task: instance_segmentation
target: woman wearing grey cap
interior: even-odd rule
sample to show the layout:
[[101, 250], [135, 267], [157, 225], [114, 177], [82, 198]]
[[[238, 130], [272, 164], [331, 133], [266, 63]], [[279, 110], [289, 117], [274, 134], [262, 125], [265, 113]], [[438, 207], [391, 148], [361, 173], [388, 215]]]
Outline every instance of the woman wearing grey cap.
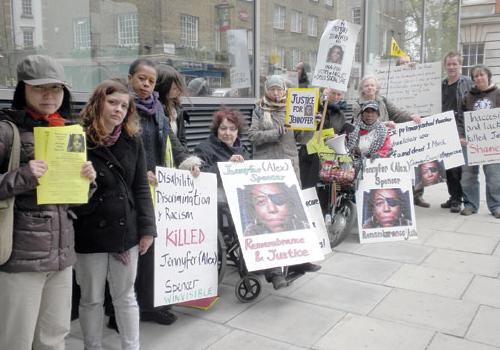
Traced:
[[[35, 349], [64, 349], [64, 338], [69, 333], [72, 289], [72, 266], [75, 261], [73, 221], [74, 215], [66, 205], [38, 205], [36, 190], [38, 180], [47, 170], [47, 164], [41, 160], [34, 160], [34, 127], [43, 127], [62, 126], [69, 115], [70, 105], [70, 93], [64, 77], [63, 67], [49, 56], [34, 55], [25, 57], [17, 67], [18, 83], [15, 90], [13, 101], [13, 109], [0, 111], [0, 120], [7, 120], [15, 123], [20, 134], [21, 148], [20, 167], [7, 173], [6, 171], [14, 136], [13, 128], [5, 122], [0, 122], [0, 200], [15, 197], [13, 236], [13, 249], [9, 260], [0, 267], [0, 349], [30, 350]], [[81, 175], [94, 182], [96, 174], [91, 162], [86, 162], [82, 168]]]

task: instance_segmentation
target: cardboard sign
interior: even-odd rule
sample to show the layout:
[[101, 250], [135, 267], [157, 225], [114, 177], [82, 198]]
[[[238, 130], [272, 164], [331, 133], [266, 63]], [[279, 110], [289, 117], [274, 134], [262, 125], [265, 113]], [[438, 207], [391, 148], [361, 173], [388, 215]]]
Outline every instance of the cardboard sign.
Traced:
[[328, 235], [320, 203], [317, 194], [315, 187], [311, 188], [303, 189], [302, 192], [304, 200], [304, 204], [307, 211], [311, 220], [312, 227], [315, 229], [319, 243], [320, 248], [321, 248], [324, 255], [326, 255], [332, 252]]
[[500, 163], [500, 107], [493, 109], [483, 109], [472, 112], [464, 112], [464, 121], [467, 143], [467, 164], [471, 165]]
[[305, 130], [316, 131], [316, 120], [315, 116], [318, 109], [319, 89], [315, 88], [290, 88], [288, 91], [286, 107], [286, 124], [290, 125], [290, 129], [295, 130]]

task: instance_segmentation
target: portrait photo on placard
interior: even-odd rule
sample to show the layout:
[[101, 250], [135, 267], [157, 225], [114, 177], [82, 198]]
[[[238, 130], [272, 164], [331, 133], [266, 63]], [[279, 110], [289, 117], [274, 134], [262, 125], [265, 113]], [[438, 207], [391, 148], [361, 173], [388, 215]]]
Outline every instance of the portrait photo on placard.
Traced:
[[428, 162], [422, 163], [415, 167], [415, 188], [418, 189], [422, 189], [422, 188], [443, 182], [446, 180], [446, 172], [443, 160], [433, 160]]
[[363, 192], [363, 229], [382, 228], [386, 228], [404, 226], [412, 226], [410, 196], [408, 191], [404, 192], [399, 188], [379, 188], [377, 189], [372, 189], [368, 192]]
[[249, 236], [298, 230], [309, 228], [308, 220], [302, 205], [296, 184], [290, 186], [285, 183], [262, 183], [258, 184], [249, 184], [237, 190], [243, 236]]
[[344, 49], [341, 45], [335, 44], [328, 49], [328, 52], [326, 62], [329, 63], [333, 63], [341, 65], [343, 61], [344, 55]]

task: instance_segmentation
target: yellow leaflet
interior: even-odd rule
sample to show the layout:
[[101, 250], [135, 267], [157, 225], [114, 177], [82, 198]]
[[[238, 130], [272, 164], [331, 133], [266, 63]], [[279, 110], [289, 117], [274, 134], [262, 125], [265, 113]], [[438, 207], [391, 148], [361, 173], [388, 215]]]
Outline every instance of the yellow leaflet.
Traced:
[[325, 144], [325, 139], [329, 138], [334, 136], [334, 131], [333, 127], [328, 129], [323, 129], [321, 137], [320, 143], [317, 142], [317, 136], [319, 132], [319, 131], [314, 132], [314, 134], [310, 141], [306, 144], [306, 147], [308, 154], [321, 153], [329, 154], [334, 152], [334, 151]]

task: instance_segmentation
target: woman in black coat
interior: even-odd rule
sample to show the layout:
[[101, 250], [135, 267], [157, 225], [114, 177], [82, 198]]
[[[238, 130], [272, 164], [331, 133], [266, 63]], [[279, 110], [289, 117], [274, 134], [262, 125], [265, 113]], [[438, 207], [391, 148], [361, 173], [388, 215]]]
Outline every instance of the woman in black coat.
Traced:
[[76, 208], [78, 218], [75, 223], [75, 249], [77, 253], [77, 261], [75, 268], [77, 281], [81, 288], [81, 297], [79, 310], [81, 327], [83, 332], [85, 348], [100, 348], [102, 339], [103, 308], [105, 284], [108, 280], [123, 348], [139, 348], [139, 311], [134, 289], [134, 282], [136, 277], [138, 256], [146, 253], [153, 242], [156, 230], [152, 199], [148, 184], [145, 153], [139, 133], [139, 125], [133, 98], [124, 84], [113, 80], [108, 80], [98, 85], [81, 114], [87, 137], [88, 158], [92, 161], [97, 173], [97, 190], [87, 204]]

